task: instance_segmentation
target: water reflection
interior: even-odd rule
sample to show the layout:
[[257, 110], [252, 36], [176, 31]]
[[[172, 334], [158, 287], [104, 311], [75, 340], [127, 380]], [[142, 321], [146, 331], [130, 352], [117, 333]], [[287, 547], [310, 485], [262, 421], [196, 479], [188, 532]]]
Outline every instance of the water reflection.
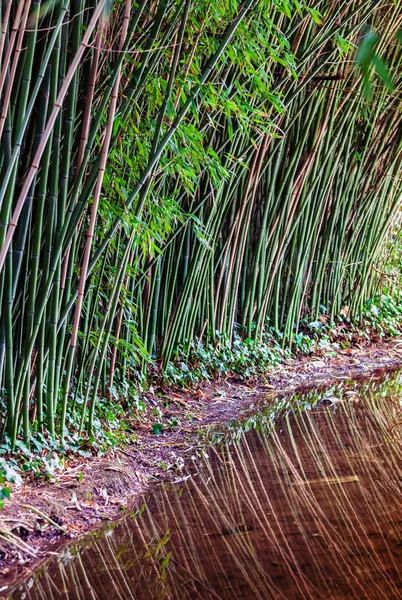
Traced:
[[310, 409], [300, 411], [301, 399], [283, 400], [281, 417], [271, 410], [244, 423], [229, 426], [189, 477], [185, 475], [180, 483], [160, 486], [141, 502], [136, 512], [113, 529], [64, 554], [60, 560], [52, 561], [11, 597], [34, 600], [67, 599], [254, 599], [390, 599], [402, 597], [402, 562], [401, 379], [399, 375], [392, 380], [361, 385], [358, 390], [351, 388], [334, 388], [322, 394], [303, 395], [303, 404]]

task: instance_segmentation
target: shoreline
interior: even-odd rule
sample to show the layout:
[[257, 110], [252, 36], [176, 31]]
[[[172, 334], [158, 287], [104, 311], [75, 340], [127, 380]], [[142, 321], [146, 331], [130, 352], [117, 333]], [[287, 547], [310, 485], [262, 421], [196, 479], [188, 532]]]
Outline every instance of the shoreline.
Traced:
[[180, 468], [202, 447], [202, 436], [197, 434], [232, 420], [242, 419], [257, 411], [263, 400], [273, 401], [279, 395], [286, 395], [332, 384], [343, 380], [367, 378], [402, 368], [402, 351], [398, 346], [398, 338], [383, 342], [361, 344], [328, 357], [318, 355], [300, 356], [274, 367], [264, 378], [247, 382], [233, 376], [202, 382], [190, 390], [168, 389], [169, 404], [163, 416], [180, 417], [180, 424], [164, 431], [159, 435], [151, 434], [148, 424], [136, 424], [137, 441], [123, 448], [116, 447], [104, 457], [84, 459], [75, 456], [70, 460], [67, 468], [51, 481], [26, 479], [20, 488], [13, 490], [0, 513], [0, 598], [7, 597], [8, 591], [18, 582], [32, 575], [49, 557], [59, 553], [64, 547], [110, 522], [118, 521], [124, 517], [153, 482], [163, 481], [179, 474]]

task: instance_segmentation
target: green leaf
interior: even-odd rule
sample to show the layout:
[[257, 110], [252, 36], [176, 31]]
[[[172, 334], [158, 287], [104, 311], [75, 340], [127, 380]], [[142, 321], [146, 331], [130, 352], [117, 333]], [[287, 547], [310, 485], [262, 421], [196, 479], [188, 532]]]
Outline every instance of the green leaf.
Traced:
[[364, 37], [357, 51], [355, 58], [356, 62], [362, 65], [366, 65], [371, 64], [374, 53], [374, 49], [379, 40], [378, 35], [371, 31], [364, 36]]
[[378, 55], [374, 55], [372, 60], [375, 67], [377, 73], [389, 90], [393, 91], [395, 89], [392, 78], [388, 70], [386, 65], [382, 59]]
[[162, 433], [163, 431], [163, 425], [160, 423], [154, 423], [152, 426], [152, 432], [154, 435], [158, 435]]
[[9, 487], [5, 487], [0, 490], [0, 498], [3, 499], [9, 499], [11, 491]]
[[372, 94], [372, 87], [369, 76], [369, 72], [367, 67], [362, 68], [362, 78], [363, 84], [364, 94], [367, 99], [371, 98]]
[[316, 24], [321, 25], [322, 23], [323, 16], [318, 10], [310, 8], [308, 11], [313, 20]]

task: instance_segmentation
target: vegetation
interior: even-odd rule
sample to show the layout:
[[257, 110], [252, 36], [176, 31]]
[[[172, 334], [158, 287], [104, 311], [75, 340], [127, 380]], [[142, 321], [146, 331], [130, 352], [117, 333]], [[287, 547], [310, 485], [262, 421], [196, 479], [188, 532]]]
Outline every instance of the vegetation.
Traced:
[[293, 344], [304, 323], [316, 323], [323, 314], [362, 316], [366, 301], [384, 291], [380, 264], [385, 240], [399, 210], [402, 140], [400, 79], [402, 54], [398, 36], [402, 21], [402, 8], [398, 4], [358, 0], [342, 3], [312, 0], [308, 6], [295, 0], [158, 1], [40, 2], [40, 0], [1, 3], [0, 74], [0, 370], [2, 430], [14, 448], [20, 435], [27, 445], [32, 435], [91, 435], [106, 398], [130, 394], [160, 363], [167, 374], [189, 359], [196, 340], [209, 354], [248, 348], [269, 362], [273, 357], [262, 348], [272, 338], [280, 341], [280, 347]]

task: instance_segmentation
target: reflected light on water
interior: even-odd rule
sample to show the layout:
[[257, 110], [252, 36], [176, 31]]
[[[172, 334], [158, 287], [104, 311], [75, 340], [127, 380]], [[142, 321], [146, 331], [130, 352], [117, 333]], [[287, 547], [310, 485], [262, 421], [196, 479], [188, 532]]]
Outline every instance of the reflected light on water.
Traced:
[[402, 464], [401, 457], [402, 413], [400, 404], [402, 383], [399, 375], [389, 380], [339, 386], [321, 393], [311, 393], [278, 402], [276, 407], [243, 423], [231, 423], [188, 474], [184, 473], [179, 483], [158, 485], [140, 501], [136, 511], [109, 531], [104, 531], [67, 550], [59, 559], [51, 560], [31, 579], [20, 586], [11, 597], [29, 600], [72, 599], [138, 600], [145, 599], [353, 599], [360, 600], [402, 598]]

